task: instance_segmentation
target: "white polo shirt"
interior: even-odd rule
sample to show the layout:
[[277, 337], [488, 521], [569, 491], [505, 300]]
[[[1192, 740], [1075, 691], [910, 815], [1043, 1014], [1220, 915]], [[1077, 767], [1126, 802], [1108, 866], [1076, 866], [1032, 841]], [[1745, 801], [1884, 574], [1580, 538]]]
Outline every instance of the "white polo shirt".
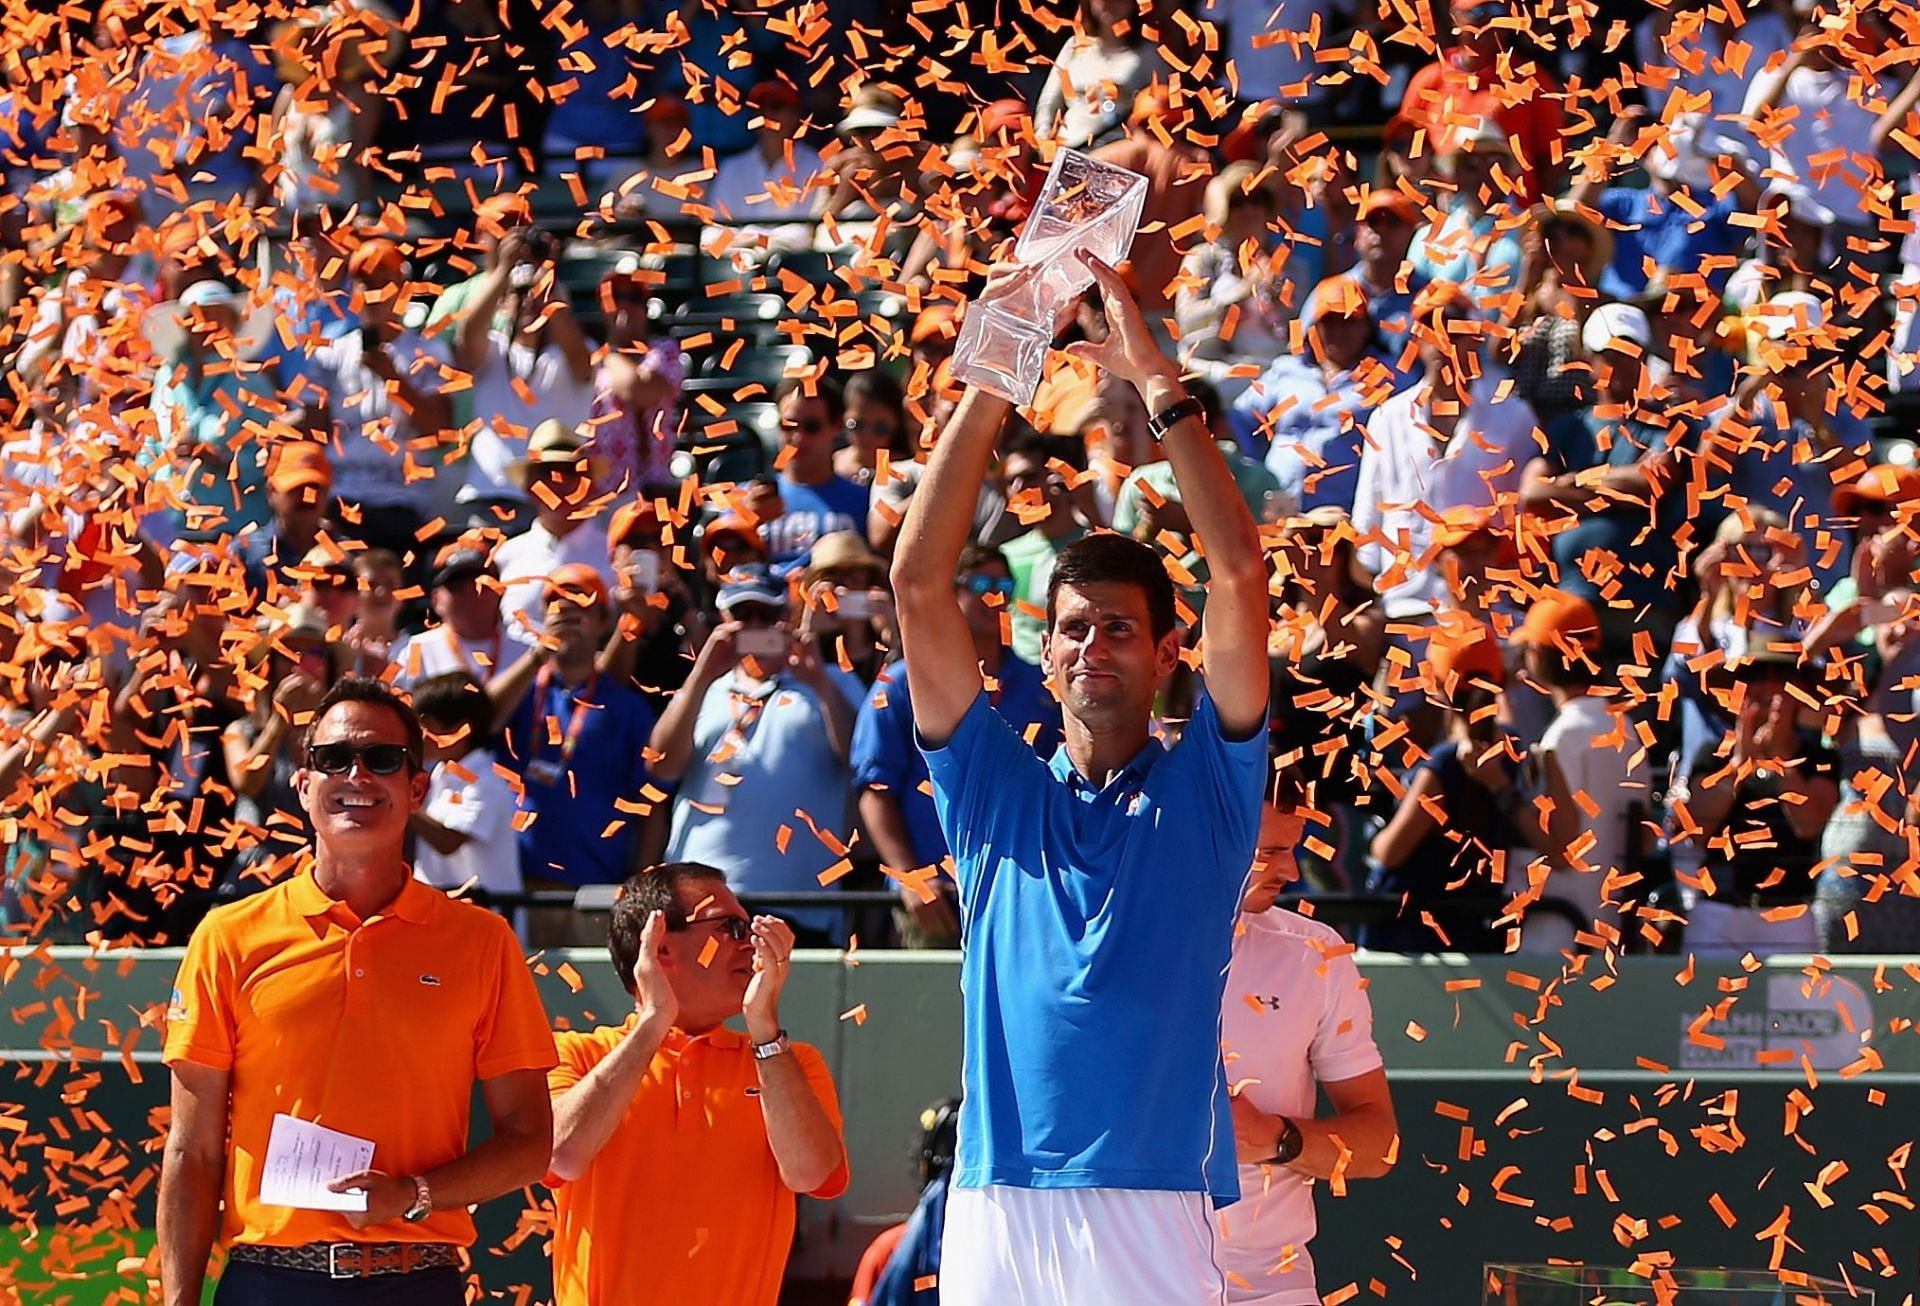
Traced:
[[492, 638], [475, 640], [458, 637], [449, 626], [439, 625], [404, 638], [391, 649], [392, 664], [400, 670], [395, 683], [406, 690], [433, 676], [464, 670], [483, 684], [510, 667], [531, 649], [529, 643], [509, 637], [503, 625]]
[[519, 844], [512, 824], [518, 806], [512, 786], [496, 767], [496, 759], [488, 749], [475, 749], [457, 762], [441, 762], [432, 769], [425, 814], [453, 831], [469, 835], [468, 841], [453, 853], [443, 855], [421, 841], [416, 850], [415, 877], [442, 890], [455, 890], [471, 882], [488, 892], [517, 893], [524, 889], [519, 862]]
[[502, 543], [494, 554], [503, 588], [501, 611], [508, 639], [534, 644], [544, 621], [545, 609], [541, 601], [548, 577], [564, 564], [583, 563], [595, 568], [611, 593], [618, 581], [610, 562], [608, 536], [604, 525], [596, 521], [580, 521], [565, 536], [554, 536], [537, 520], [528, 530]]
[[1514, 501], [1525, 464], [1540, 452], [1534, 412], [1524, 401], [1510, 394], [1496, 402], [1497, 379], [1485, 376], [1472, 387], [1469, 404], [1444, 446], [1435, 438], [1427, 400], [1430, 386], [1423, 380], [1387, 399], [1372, 413], [1360, 462], [1351, 520], [1361, 539], [1358, 559], [1376, 574], [1386, 617], [1396, 619], [1429, 615], [1443, 605], [1447, 578], [1432, 553], [1434, 522], [1440, 514], [1454, 507], [1484, 508]]
[[[1372, 1014], [1350, 947], [1332, 928], [1277, 906], [1263, 913], [1240, 915], [1223, 1001], [1222, 1042], [1226, 1076], [1259, 1111], [1294, 1118], [1313, 1118], [1317, 1107], [1317, 1084], [1352, 1079], [1381, 1068], [1383, 1061], [1371, 1035]], [[1240, 1166], [1241, 1200], [1215, 1214], [1220, 1229], [1219, 1262], [1227, 1274], [1229, 1302], [1267, 1306], [1318, 1306], [1321, 1300], [1307, 1247], [1317, 1229], [1310, 1179], [1289, 1167]]]

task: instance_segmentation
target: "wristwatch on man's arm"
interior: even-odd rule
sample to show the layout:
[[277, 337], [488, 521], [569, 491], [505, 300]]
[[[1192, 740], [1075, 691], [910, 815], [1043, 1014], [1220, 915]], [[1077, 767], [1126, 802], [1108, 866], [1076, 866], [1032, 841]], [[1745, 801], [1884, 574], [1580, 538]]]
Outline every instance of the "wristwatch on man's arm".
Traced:
[[1289, 1117], [1279, 1117], [1282, 1128], [1277, 1143], [1276, 1154], [1263, 1163], [1273, 1165], [1288, 1165], [1298, 1158], [1303, 1149], [1304, 1143], [1303, 1137], [1297, 1125]]

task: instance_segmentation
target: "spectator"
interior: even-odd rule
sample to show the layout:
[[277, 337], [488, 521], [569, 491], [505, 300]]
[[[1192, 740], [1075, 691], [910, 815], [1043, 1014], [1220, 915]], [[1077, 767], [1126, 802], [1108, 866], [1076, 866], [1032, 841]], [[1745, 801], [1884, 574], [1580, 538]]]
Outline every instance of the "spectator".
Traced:
[[916, 453], [915, 442], [908, 425], [903, 388], [892, 374], [877, 367], [853, 374], [845, 388], [844, 446], [834, 453], [834, 475], [873, 491], [883, 458], [891, 476], [913, 461]]
[[[1315, 1181], [1379, 1178], [1389, 1171], [1398, 1152], [1397, 1124], [1383, 1062], [1372, 1035], [1372, 1009], [1349, 947], [1331, 927], [1278, 905], [1279, 895], [1301, 874], [1293, 852], [1305, 825], [1300, 813], [1264, 805], [1260, 841], [1242, 903], [1222, 1009], [1221, 1040], [1228, 1077], [1241, 1086], [1231, 1102], [1242, 1199], [1218, 1213], [1229, 1303], [1309, 1302], [1319, 1297], [1308, 1245], [1318, 1230], [1312, 1193]], [[1328, 1116], [1317, 1114], [1321, 1091], [1334, 1109]]]
[[1347, 888], [1343, 864], [1349, 832], [1370, 781], [1369, 692], [1380, 668], [1386, 645], [1386, 624], [1373, 595], [1372, 578], [1358, 561], [1356, 536], [1346, 511], [1325, 505], [1285, 521], [1268, 554], [1274, 571], [1268, 642], [1270, 671], [1269, 740], [1277, 772], [1292, 777], [1302, 791], [1302, 804], [1326, 819], [1334, 852], [1316, 887]]
[[612, 566], [617, 579], [612, 595], [617, 629], [601, 661], [606, 674], [636, 689], [657, 712], [663, 712], [688, 675], [694, 651], [704, 643], [711, 626], [710, 616], [697, 605], [687, 576], [675, 560], [680, 550], [669, 548], [656, 507], [643, 499], [617, 509], [608, 523]]
[[[530, 427], [547, 420], [573, 430], [594, 414], [593, 365], [590, 348], [563, 290], [556, 287], [556, 245], [546, 233], [530, 229], [510, 232], [502, 239], [497, 261], [469, 303], [456, 333], [456, 362], [470, 377], [474, 420], [461, 499], [485, 526], [497, 516], [513, 534], [532, 508], [524, 490], [510, 479], [510, 469], [525, 455]], [[493, 326], [497, 315], [507, 322], [502, 330]]]
[[1696, 760], [1672, 797], [1675, 839], [1700, 846], [1704, 864], [1687, 916], [1685, 947], [1696, 957], [1737, 957], [1746, 953], [1813, 952], [1818, 939], [1810, 907], [1821, 832], [1838, 804], [1838, 758], [1821, 742], [1818, 728], [1801, 726], [1802, 703], [1790, 684], [1804, 692], [1815, 680], [1799, 663], [1798, 652], [1760, 647], [1730, 666], [1734, 686], [1721, 689], [1735, 724], [1711, 750]]
[[721, 161], [705, 197], [719, 221], [736, 224], [805, 221], [818, 215], [824, 206], [828, 185], [819, 153], [801, 139], [802, 110], [799, 93], [785, 80], [766, 80], [752, 87], [747, 102], [756, 113], [750, 124], [756, 133], [752, 147]]
[[[883, 865], [898, 880], [902, 905], [894, 915], [904, 947], [949, 948], [960, 946], [960, 930], [946, 840], [938, 822], [925, 762], [913, 738], [911, 690], [905, 665], [897, 660], [879, 676], [861, 709], [853, 733], [850, 761], [862, 824], [878, 850]], [[1011, 655], [1004, 642], [1003, 623], [1013, 604], [1014, 582], [1004, 554], [976, 544], [962, 552], [955, 588], [995, 710], [1042, 756], [1049, 756], [1059, 742], [1060, 714], [1038, 668]]]
[[1652, 652], [1637, 645], [1650, 635], [1653, 649], [1667, 648], [1679, 615], [1669, 598], [1678, 581], [1677, 535], [1688, 515], [1680, 461], [1693, 453], [1697, 427], [1656, 394], [1644, 362], [1652, 333], [1644, 313], [1629, 305], [1610, 304], [1594, 311], [1583, 330], [1583, 341], [1597, 371], [1594, 405], [1566, 415], [1547, 428], [1545, 452], [1528, 454], [1520, 491], [1520, 504], [1543, 520], [1543, 531], [1550, 535], [1555, 582], [1564, 591], [1590, 600], [1599, 612], [1603, 647], [1609, 662]]
[[[716, 600], [722, 619], [697, 656], [688, 679], [659, 720], [651, 741], [655, 777], [677, 784], [667, 856], [720, 866], [744, 892], [815, 891], [835, 877], [846, 856], [851, 790], [847, 748], [864, 688], [855, 677], [823, 662], [816, 640], [790, 625], [787, 587], [764, 568], [748, 566], [731, 575]], [[838, 911], [821, 908], [784, 911], [805, 946], [834, 946], [843, 936]]]
[[1244, 448], [1266, 447], [1265, 465], [1274, 476], [1283, 502], [1293, 510], [1310, 511], [1324, 506], [1352, 510], [1367, 426], [1375, 407], [1405, 382], [1391, 358], [1384, 354], [1370, 305], [1353, 279], [1335, 276], [1315, 287], [1301, 316], [1308, 356], [1281, 353], [1234, 403], [1233, 427]]
[[[611, 197], [615, 216], [627, 220], [649, 218], [664, 220], [680, 217], [697, 188], [680, 178], [700, 167], [700, 156], [688, 149], [693, 143], [689, 102], [674, 95], [657, 94], [641, 115], [643, 138], [639, 152], [629, 159], [609, 159], [610, 167], [598, 167], [590, 161], [584, 165], [592, 185], [614, 184]], [[602, 194], [601, 203], [604, 209], [609, 197]]]
[[[1153, 454], [1127, 476], [1115, 501], [1111, 524], [1115, 530], [1152, 543], [1166, 530], [1185, 539], [1194, 534], [1170, 460], [1162, 456], [1163, 446], [1154, 446]], [[1242, 453], [1225, 422], [1219, 393], [1204, 379], [1195, 379], [1188, 388], [1203, 408], [1203, 418], [1233, 476], [1235, 485], [1256, 520], [1270, 520], [1277, 512], [1281, 490], [1276, 477], [1266, 466]], [[1196, 558], [1189, 568], [1204, 567], [1204, 561]]]
[[636, 265], [629, 267], [625, 259], [601, 281], [600, 297], [607, 324], [607, 344], [599, 355], [594, 381], [590, 450], [604, 462], [605, 474], [595, 483], [594, 495], [619, 505], [641, 498], [674, 497], [679, 486], [670, 463], [675, 450], [681, 389], [686, 378], [686, 361], [678, 342], [667, 336], [654, 336], [649, 323], [647, 287]]
[[821, 537], [815, 544], [808, 567], [798, 577], [798, 588], [805, 607], [801, 630], [816, 638], [823, 661], [855, 675], [863, 688], [871, 685], [898, 650], [897, 625], [884, 562], [866, 546], [865, 539], [855, 532], [838, 532]]
[[[1551, 806], [1546, 859], [1523, 868], [1509, 863], [1508, 886], [1521, 917], [1520, 951], [1534, 953], [1623, 950], [1622, 910], [1640, 869], [1638, 853], [1652, 817], [1644, 744], [1619, 701], [1609, 702], [1606, 677], [1595, 658], [1600, 646], [1600, 619], [1591, 604], [1573, 595], [1548, 591], [1532, 605], [1513, 639], [1523, 646], [1527, 678], [1548, 691], [1555, 715], [1528, 760], [1542, 782], [1542, 796]], [[1571, 908], [1576, 920], [1525, 910], [1545, 897]]]
[[1053, 566], [1059, 554], [1094, 528], [1076, 505], [1066, 474], [1073, 469], [1050, 459], [1050, 448], [1038, 437], [1016, 440], [1000, 463], [999, 474], [1009, 508], [1031, 527], [1002, 548], [1015, 586], [1012, 597], [1011, 646], [1017, 658], [1032, 665], [1039, 665]]
[[764, 536], [776, 574], [784, 577], [806, 567], [813, 542], [830, 533], [862, 530], [868, 518], [868, 489], [834, 473], [834, 445], [845, 416], [844, 392], [836, 379], [825, 375], [817, 379], [791, 378], [781, 383], [775, 394], [785, 452], [777, 485], [784, 511], [765, 525]]
[[[532, 206], [524, 193], [506, 191], [485, 197], [474, 208], [474, 223], [482, 266], [474, 275], [452, 285], [438, 295], [430, 310], [424, 330], [429, 336], [452, 335], [465, 317], [472, 302], [504, 259], [503, 249], [508, 237], [533, 226]], [[496, 312], [493, 328], [505, 329], [507, 322]]]
[[556, 420], [542, 420], [529, 437], [527, 455], [513, 464], [509, 478], [528, 493], [535, 506], [535, 521], [526, 531], [503, 542], [494, 554], [503, 589], [499, 605], [509, 636], [526, 643], [536, 643], [548, 604], [546, 590], [549, 579], [564, 566], [582, 564], [598, 572], [604, 589], [614, 582], [605, 527], [596, 519], [590, 486], [602, 469], [579, 434]]
[[711, 520], [700, 527], [698, 536], [701, 562], [700, 579], [708, 593], [716, 593], [731, 573], [748, 564], [766, 565], [769, 560], [763, 537], [755, 524], [743, 516], [730, 513]]
[[1153, 82], [1169, 80], [1173, 70], [1142, 28], [1143, 16], [1137, 0], [1082, 0], [1076, 13], [1075, 30], [1059, 53], [1033, 106], [1034, 137], [1085, 151], [1119, 129], [1136, 96]]
[[361, 320], [352, 305], [353, 296], [348, 265], [355, 243], [349, 207], [323, 205], [311, 212], [290, 214], [287, 243], [269, 253], [274, 260], [271, 295], [276, 329], [269, 338], [262, 356], [269, 361], [273, 378], [295, 403], [305, 404], [317, 397], [309, 388], [320, 382], [313, 372], [312, 351], [322, 343], [359, 328]]
[[1872, 460], [1872, 432], [1834, 388], [1835, 373], [1845, 376], [1843, 364], [1830, 346], [1833, 337], [1822, 301], [1801, 292], [1783, 292], [1755, 310], [1753, 320], [1758, 329], [1757, 362], [1701, 445], [1715, 461], [1728, 467], [1727, 484], [1743, 503], [1784, 514], [1789, 528], [1811, 541], [1814, 578], [1822, 591], [1830, 591], [1849, 574], [1853, 555], [1849, 531], [1833, 530], [1828, 506], [1836, 494], [1835, 475]]
[[1360, 455], [1352, 518], [1361, 542], [1360, 562], [1374, 574], [1387, 620], [1428, 619], [1445, 600], [1444, 574], [1432, 564], [1433, 516], [1455, 507], [1495, 507], [1518, 491], [1521, 469], [1536, 450], [1534, 417], [1523, 401], [1504, 395], [1498, 383], [1481, 371], [1480, 323], [1464, 290], [1450, 282], [1435, 282], [1416, 301], [1414, 319], [1421, 369], [1413, 384], [1382, 402], [1369, 422], [1367, 446]]
[[505, 638], [505, 625], [497, 592], [500, 584], [494, 564], [482, 541], [465, 536], [443, 547], [435, 559], [429, 596], [436, 624], [401, 638], [392, 648], [392, 665], [399, 670], [394, 682], [404, 689], [453, 672], [465, 672], [483, 686], [528, 653], [527, 643]]
[[1220, 172], [1206, 186], [1203, 211], [1209, 231], [1219, 233], [1187, 254], [1174, 304], [1183, 364], [1214, 382], [1231, 399], [1245, 388], [1245, 377], [1232, 374], [1284, 350], [1289, 306], [1284, 300], [1285, 286], [1276, 263], [1271, 229], [1275, 215], [1272, 192], [1258, 182], [1258, 173], [1251, 163], [1235, 163]]
[[1500, 727], [1495, 712], [1505, 675], [1498, 642], [1490, 629], [1470, 621], [1436, 632], [1428, 647], [1426, 669], [1445, 720], [1445, 739], [1411, 770], [1393, 815], [1372, 841], [1369, 892], [1395, 895], [1401, 901], [1393, 922], [1361, 926], [1360, 946], [1382, 951], [1496, 950], [1499, 946], [1486, 904], [1500, 891], [1499, 878], [1513, 847], [1532, 841], [1547, 842], [1546, 830], [1530, 800], [1539, 792], [1522, 773], [1515, 749]]
[[70, 257], [63, 278], [42, 292], [25, 340], [14, 356], [13, 367], [28, 387], [43, 390], [61, 388], [71, 395], [76, 408], [104, 401], [109, 413], [120, 413], [145, 390], [144, 375], [151, 362], [144, 340], [128, 340], [113, 324], [139, 321], [146, 310], [164, 299], [151, 255], [138, 248], [141, 235], [141, 201], [130, 192], [115, 190], [91, 195], [74, 232], [83, 247]]
[[575, 23], [568, 26], [557, 61], [560, 80], [551, 87], [552, 106], [545, 119], [541, 153], [548, 170], [576, 173], [593, 193], [643, 162], [651, 136], [644, 124], [661, 99], [644, 102], [641, 80], [647, 71], [626, 38], [633, 28], [647, 25], [643, 0], [584, 0]]
[[226, 772], [235, 793], [234, 818], [243, 834], [223, 893], [241, 897], [265, 889], [287, 875], [313, 835], [296, 787], [296, 774], [305, 763], [300, 746], [312, 715], [338, 676], [338, 665], [324, 616], [315, 608], [298, 603], [266, 627], [248, 657], [255, 673], [249, 693], [250, 710], [227, 725], [221, 736]]
[[1514, 198], [1529, 205], [1558, 190], [1563, 161], [1565, 116], [1560, 85], [1551, 72], [1525, 50], [1510, 48], [1508, 33], [1516, 30], [1512, 0], [1449, 0], [1456, 41], [1442, 49], [1439, 59], [1413, 75], [1405, 94], [1401, 112], [1428, 132], [1428, 141], [1474, 121], [1494, 127], [1512, 143], [1518, 170]]
[[281, 591], [300, 587], [290, 572], [317, 547], [325, 519], [332, 507], [332, 470], [323, 445], [312, 441], [283, 445], [269, 465], [267, 499], [272, 518], [261, 528], [244, 534], [238, 542], [254, 593], [274, 603]]
[[[1166, 335], [1165, 319], [1174, 312], [1173, 294], [1185, 254], [1174, 231], [1201, 209], [1212, 167], [1206, 154], [1186, 138], [1193, 110], [1180, 107], [1171, 90], [1156, 84], [1119, 103], [1130, 105], [1124, 136], [1091, 152], [1096, 159], [1123, 167], [1147, 177], [1148, 189], [1141, 217], [1141, 229], [1131, 247], [1127, 262], [1130, 285], [1152, 317], [1150, 321], [1159, 336]], [[1134, 0], [1084, 0], [1088, 6], [1132, 7]]]
[[[633, 998], [634, 1010], [624, 1022], [559, 1036], [559, 1065], [549, 1076], [556, 1124], [549, 1180], [555, 1195], [554, 1281], [557, 1306], [623, 1301], [733, 1303], [769, 1302], [777, 1297], [794, 1235], [796, 1193], [831, 1200], [847, 1190], [848, 1169], [838, 1102], [824, 1059], [815, 1048], [787, 1037], [780, 1002], [791, 970], [792, 932], [776, 917], [749, 916], [718, 869], [697, 863], [668, 863], [631, 876], [615, 903], [607, 935], [614, 970]], [[682, 1085], [701, 1084], [706, 1101], [691, 1112]], [[744, 1037], [726, 1025], [744, 1017]]]
[[1495, 125], [1486, 122], [1465, 137], [1448, 136], [1436, 164], [1444, 186], [1409, 248], [1412, 273], [1433, 282], [1448, 281], [1465, 287], [1478, 307], [1493, 313], [1518, 284], [1524, 266], [1520, 234], [1528, 211], [1516, 202], [1509, 140]]
[[1414, 301], [1429, 279], [1411, 266], [1409, 260], [1413, 237], [1420, 224], [1419, 208], [1405, 191], [1392, 187], [1370, 189], [1357, 206], [1354, 239], [1356, 260], [1344, 273], [1362, 289], [1388, 359], [1399, 365], [1412, 334], [1411, 316]]
[[[684, 0], [665, 12], [664, 29], [672, 39], [673, 58], [658, 60], [649, 77], [655, 91], [676, 96], [688, 105], [691, 139], [721, 159], [748, 149], [755, 140], [751, 119], [735, 86], [756, 86], [766, 76], [782, 38], [763, 21], [763, 15], [732, 0]], [[749, 92], [747, 105], [757, 107], [753, 92]]]
[[513, 827], [518, 806], [505, 770], [488, 744], [496, 711], [478, 679], [463, 669], [432, 674], [415, 683], [412, 696], [425, 733], [424, 763], [431, 769], [425, 803], [410, 819], [416, 842], [414, 877], [448, 892], [476, 889], [493, 895], [522, 893], [519, 840]]
[[[1582, 352], [1583, 330], [1594, 305], [1593, 288], [1610, 261], [1613, 239], [1606, 226], [1578, 206], [1563, 200], [1540, 206], [1534, 211], [1520, 287], [1520, 307], [1512, 317], [1514, 392], [1527, 401], [1544, 426], [1584, 405], [1593, 368]], [[1638, 361], [1644, 367], [1649, 363], [1652, 338], [1649, 324]], [[1628, 307], [1624, 310], [1646, 321], [1640, 309]], [[1649, 377], [1650, 385], [1664, 379], [1656, 374]]]
[[[912, 138], [918, 134], [902, 127], [902, 115], [910, 106], [902, 88], [869, 82], [852, 91], [852, 104], [835, 129], [838, 140], [826, 165], [833, 184], [822, 215], [840, 222], [870, 222], [883, 213], [893, 220], [912, 219], [917, 205]], [[914, 105], [914, 118], [924, 117]]]
[[916, 1170], [922, 1193], [907, 1221], [878, 1234], [862, 1256], [853, 1281], [847, 1306], [937, 1306], [937, 1283], [941, 1256], [947, 1196], [956, 1154], [959, 1098], [945, 1098], [920, 1112], [920, 1134], [915, 1148]]
[[400, 637], [398, 592], [405, 586], [405, 573], [401, 559], [387, 549], [374, 548], [356, 551], [348, 560], [355, 596], [351, 617], [340, 639], [351, 671], [360, 676], [378, 676], [386, 671], [392, 660], [392, 650]]
[[[521, 873], [529, 891], [576, 890], [583, 885], [618, 884], [631, 874], [643, 843], [640, 829], [661, 794], [652, 788], [647, 749], [656, 716], [639, 694], [599, 674], [596, 660], [612, 626], [608, 589], [598, 570], [580, 563], [557, 567], [543, 586], [546, 610], [540, 647], [490, 683], [488, 689], [503, 736], [506, 763], [520, 778], [520, 810], [528, 819], [517, 822]], [[592, 921], [567, 907], [537, 907], [528, 912], [528, 942], [534, 946], [587, 946], [595, 932]]]
[[356, 0], [352, 6], [330, 6], [275, 26], [272, 43], [282, 84], [265, 127], [265, 139], [277, 165], [272, 174], [275, 194], [281, 208], [304, 214], [326, 204], [367, 204], [372, 198], [370, 155], [388, 106], [379, 86], [383, 73], [397, 61], [407, 45], [407, 34], [392, 12], [378, 0]]
[[[1573, 212], [1594, 209], [1604, 221], [1611, 253], [1594, 285], [1608, 299], [1633, 299], [1664, 287], [1673, 275], [1697, 274], [1713, 287], [1723, 286], [1745, 238], [1733, 224], [1733, 215], [1753, 213], [1760, 205], [1760, 189], [1738, 156], [1725, 154], [1712, 125], [1699, 114], [1683, 113], [1651, 127], [1654, 139], [1641, 157], [1647, 186], [1603, 185], [1603, 173], [1592, 171], [1568, 193]], [[1618, 117], [1608, 139], [1623, 148], [1646, 123], [1640, 114], [1628, 112]], [[1718, 186], [1723, 174], [1737, 178], [1731, 189]]]
[[1823, 252], [1825, 236], [1834, 219], [1833, 212], [1805, 193], [1776, 183], [1763, 195], [1757, 215], [1763, 223], [1754, 245], [1753, 256], [1740, 264], [1729, 277], [1724, 295], [1730, 308], [1745, 312], [1784, 293], [1801, 292], [1820, 300], [1832, 297], [1833, 283]]
[[249, 363], [261, 353], [273, 328], [270, 305], [247, 312], [248, 296], [217, 279], [195, 281], [173, 303], [156, 305], [142, 321], [159, 363], [153, 378], [154, 433], [141, 458], [181, 507], [166, 512], [168, 537], [234, 535], [261, 524], [266, 505], [266, 446], [254, 436], [278, 408], [272, 380]]
[[[1638, 65], [1649, 74], [1641, 84], [1653, 108], [1661, 113], [1677, 94], [1685, 103], [1694, 104], [1703, 91], [1709, 98], [1698, 109], [1705, 120], [1726, 125], [1740, 112], [1752, 80], [1789, 50], [1794, 33], [1780, 10], [1756, 5], [1735, 15], [1711, 8], [1678, 12], [1655, 7], [1635, 25], [1634, 42]], [[1715, 126], [1715, 135], [1732, 134], [1738, 128]]]
[[412, 453], [419, 441], [448, 429], [452, 411], [442, 390], [452, 360], [445, 346], [404, 325], [412, 290], [400, 249], [387, 240], [369, 240], [354, 251], [348, 263], [362, 322], [361, 330], [326, 341], [314, 350], [311, 373], [332, 418], [334, 491], [357, 512], [356, 534], [367, 543], [407, 557], [418, 548], [418, 531], [451, 497], [451, 490], [425, 474]]

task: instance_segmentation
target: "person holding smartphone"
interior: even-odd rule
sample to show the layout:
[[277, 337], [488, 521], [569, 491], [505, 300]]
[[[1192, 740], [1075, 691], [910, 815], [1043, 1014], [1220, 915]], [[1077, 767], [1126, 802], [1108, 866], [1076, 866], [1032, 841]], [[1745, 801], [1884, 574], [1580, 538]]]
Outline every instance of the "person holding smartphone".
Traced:
[[[749, 564], [728, 575], [716, 601], [722, 620], [702, 647], [687, 680], [663, 713], [651, 739], [654, 777], [664, 783], [679, 782], [665, 857], [717, 866], [744, 895], [817, 890], [843, 861], [852, 832], [849, 746], [856, 712], [865, 690], [857, 677], [823, 660], [816, 637], [794, 630], [788, 585], [762, 564]], [[831, 946], [845, 936], [841, 913], [827, 908], [782, 911], [803, 946]]]

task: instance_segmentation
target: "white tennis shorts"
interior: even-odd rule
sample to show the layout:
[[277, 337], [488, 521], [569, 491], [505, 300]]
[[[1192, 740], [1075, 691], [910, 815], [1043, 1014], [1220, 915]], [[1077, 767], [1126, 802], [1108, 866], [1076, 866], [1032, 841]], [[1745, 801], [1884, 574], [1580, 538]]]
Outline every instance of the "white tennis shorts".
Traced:
[[1119, 1189], [1028, 1189], [996, 1186], [949, 1191], [939, 1281], [940, 1306], [1221, 1306], [1226, 1300], [1225, 1279], [1215, 1260], [1215, 1234], [1203, 1194]]

